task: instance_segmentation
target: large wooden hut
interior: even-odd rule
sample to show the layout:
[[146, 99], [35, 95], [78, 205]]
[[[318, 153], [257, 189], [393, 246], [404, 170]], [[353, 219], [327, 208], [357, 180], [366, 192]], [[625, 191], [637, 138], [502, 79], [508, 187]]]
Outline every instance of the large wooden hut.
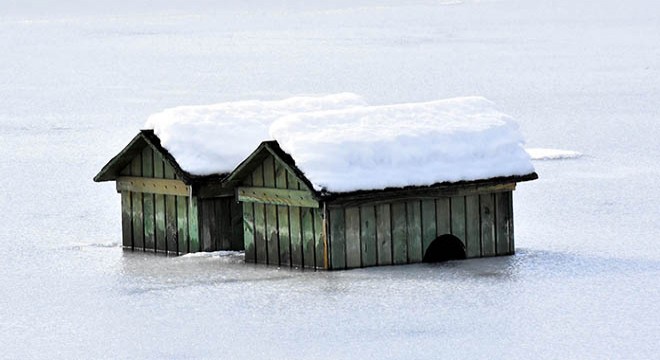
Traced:
[[296, 164], [294, 159], [280, 148], [277, 141], [263, 142], [226, 180], [236, 190], [237, 200], [242, 203], [245, 258], [247, 262], [286, 266], [333, 270], [383, 265], [414, 263], [447, 259], [471, 258], [514, 254], [514, 240], [512, 194], [517, 182], [537, 179], [537, 174], [533, 172], [522, 176], [500, 177], [467, 181], [437, 183], [429, 186], [411, 186], [378, 190], [339, 192], [318, 191]]
[[223, 186], [223, 179], [227, 174], [218, 174], [207, 176], [197, 176], [184, 171], [173, 156], [162, 146], [160, 140], [152, 130], [141, 130], [126, 147], [107, 163], [95, 177], [95, 182], [115, 181], [117, 190], [121, 195], [122, 221], [122, 243], [124, 248], [145, 251], [164, 252], [178, 254], [201, 251], [230, 250], [243, 250], [242, 206], [234, 200], [234, 191]]

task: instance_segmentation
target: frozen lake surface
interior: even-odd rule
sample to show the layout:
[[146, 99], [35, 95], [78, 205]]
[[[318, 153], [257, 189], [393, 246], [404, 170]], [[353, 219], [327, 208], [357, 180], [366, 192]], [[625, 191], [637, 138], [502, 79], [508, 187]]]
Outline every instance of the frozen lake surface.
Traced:
[[[0, 14], [0, 227], [0, 357], [15, 358], [394, 358], [507, 358], [656, 358], [660, 352], [660, 185], [660, 2], [649, 0], [615, 1], [342, 1], [338, 2], [256, 1], [249, 3], [118, 1], [91, 2], [74, 0], [55, 6], [44, 0], [3, 2]], [[534, 162], [541, 179], [519, 185], [515, 198], [517, 255], [511, 257], [333, 272], [305, 272], [242, 264], [240, 255], [174, 258], [120, 250], [120, 200], [112, 184], [93, 184], [92, 177], [143, 125], [148, 115], [172, 106], [254, 98], [277, 99], [295, 94], [345, 92], [361, 93], [372, 105], [480, 94], [498, 103], [502, 110], [517, 118], [530, 147], [571, 150], [584, 154], [578, 158]]]

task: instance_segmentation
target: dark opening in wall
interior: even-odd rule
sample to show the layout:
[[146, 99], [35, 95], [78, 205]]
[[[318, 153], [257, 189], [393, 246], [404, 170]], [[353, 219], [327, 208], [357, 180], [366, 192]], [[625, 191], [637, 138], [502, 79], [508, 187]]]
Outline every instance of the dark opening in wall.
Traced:
[[423, 262], [439, 262], [466, 258], [465, 247], [459, 238], [449, 234], [445, 234], [438, 237], [430, 244], [425, 253], [423, 258]]

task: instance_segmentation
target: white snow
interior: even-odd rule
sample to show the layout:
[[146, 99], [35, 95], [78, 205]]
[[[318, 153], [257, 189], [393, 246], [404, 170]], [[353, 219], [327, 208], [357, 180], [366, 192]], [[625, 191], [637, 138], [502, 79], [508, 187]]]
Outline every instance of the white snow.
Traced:
[[339, 192], [419, 185], [430, 185], [439, 182], [486, 179], [500, 176], [525, 175], [535, 171], [529, 157], [522, 146], [523, 140], [513, 119], [498, 110], [493, 102], [481, 97], [463, 97], [429, 102], [378, 106], [367, 106], [336, 110], [294, 114], [282, 117], [271, 125], [270, 134], [293, 159], [317, 189]]
[[527, 148], [526, 151], [530, 156], [532, 160], [552, 160], [573, 159], [580, 158], [583, 154], [579, 152], [570, 150], [553, 149], [545, 148]]
[[366, 105], [362, 98], [352, 93], [340, 93], [323, 96], [298, 96], [282, 100], [268, 101], [255, 100], [227, 102], [212, 105], [184, 106], [168, 109], [150, 116], [144, 126], [147, 130], [152, 128], [164, 147], [173, 155], [183, 170], [196, 175], [205, 175], [229, 172], [242, 161], [263, 141], [268, 139], [268, 126], [277, 118], [295, 111], [310, 111]]

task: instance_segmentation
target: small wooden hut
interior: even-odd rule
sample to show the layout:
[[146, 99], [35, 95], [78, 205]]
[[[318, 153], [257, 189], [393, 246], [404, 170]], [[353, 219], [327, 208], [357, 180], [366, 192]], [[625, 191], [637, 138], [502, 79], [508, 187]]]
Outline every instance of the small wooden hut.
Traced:
[[517, 182], [537, 179], [537, 174], [533, 172], [523, 176], [514, 176], [420, 186], [379, 190], [332, 193], [316, 190], [295, 163], [294, 159], [282, 150], [275, 140], [263, 143], [225, 179], [236, 191], [237, 200], [242, 203], [244, 233], [245, 261], [249, 262], [285, 266], [333, 270], [383, 265], [415, 263], [424, 261], [509, 255], [515, 253], [514, 240], [512, 194]]
[[122, 151], [109, 161], [95, 177], [95, 182], [115, 181], [117, 190], [121, 195], [122, 221], [122, 247], [137, 250], [181, 254], [200, 251], [235, 250], [243, 250], [243, 233], [241, 205], [235, 201], [234, 191], [223, 186], [223, 178], [228, 174], [220, 174], [208, 176], [196, 176], [184, 171], [170, 153], [161, 146], [160, 140], [152, 130], [142, 130]]

